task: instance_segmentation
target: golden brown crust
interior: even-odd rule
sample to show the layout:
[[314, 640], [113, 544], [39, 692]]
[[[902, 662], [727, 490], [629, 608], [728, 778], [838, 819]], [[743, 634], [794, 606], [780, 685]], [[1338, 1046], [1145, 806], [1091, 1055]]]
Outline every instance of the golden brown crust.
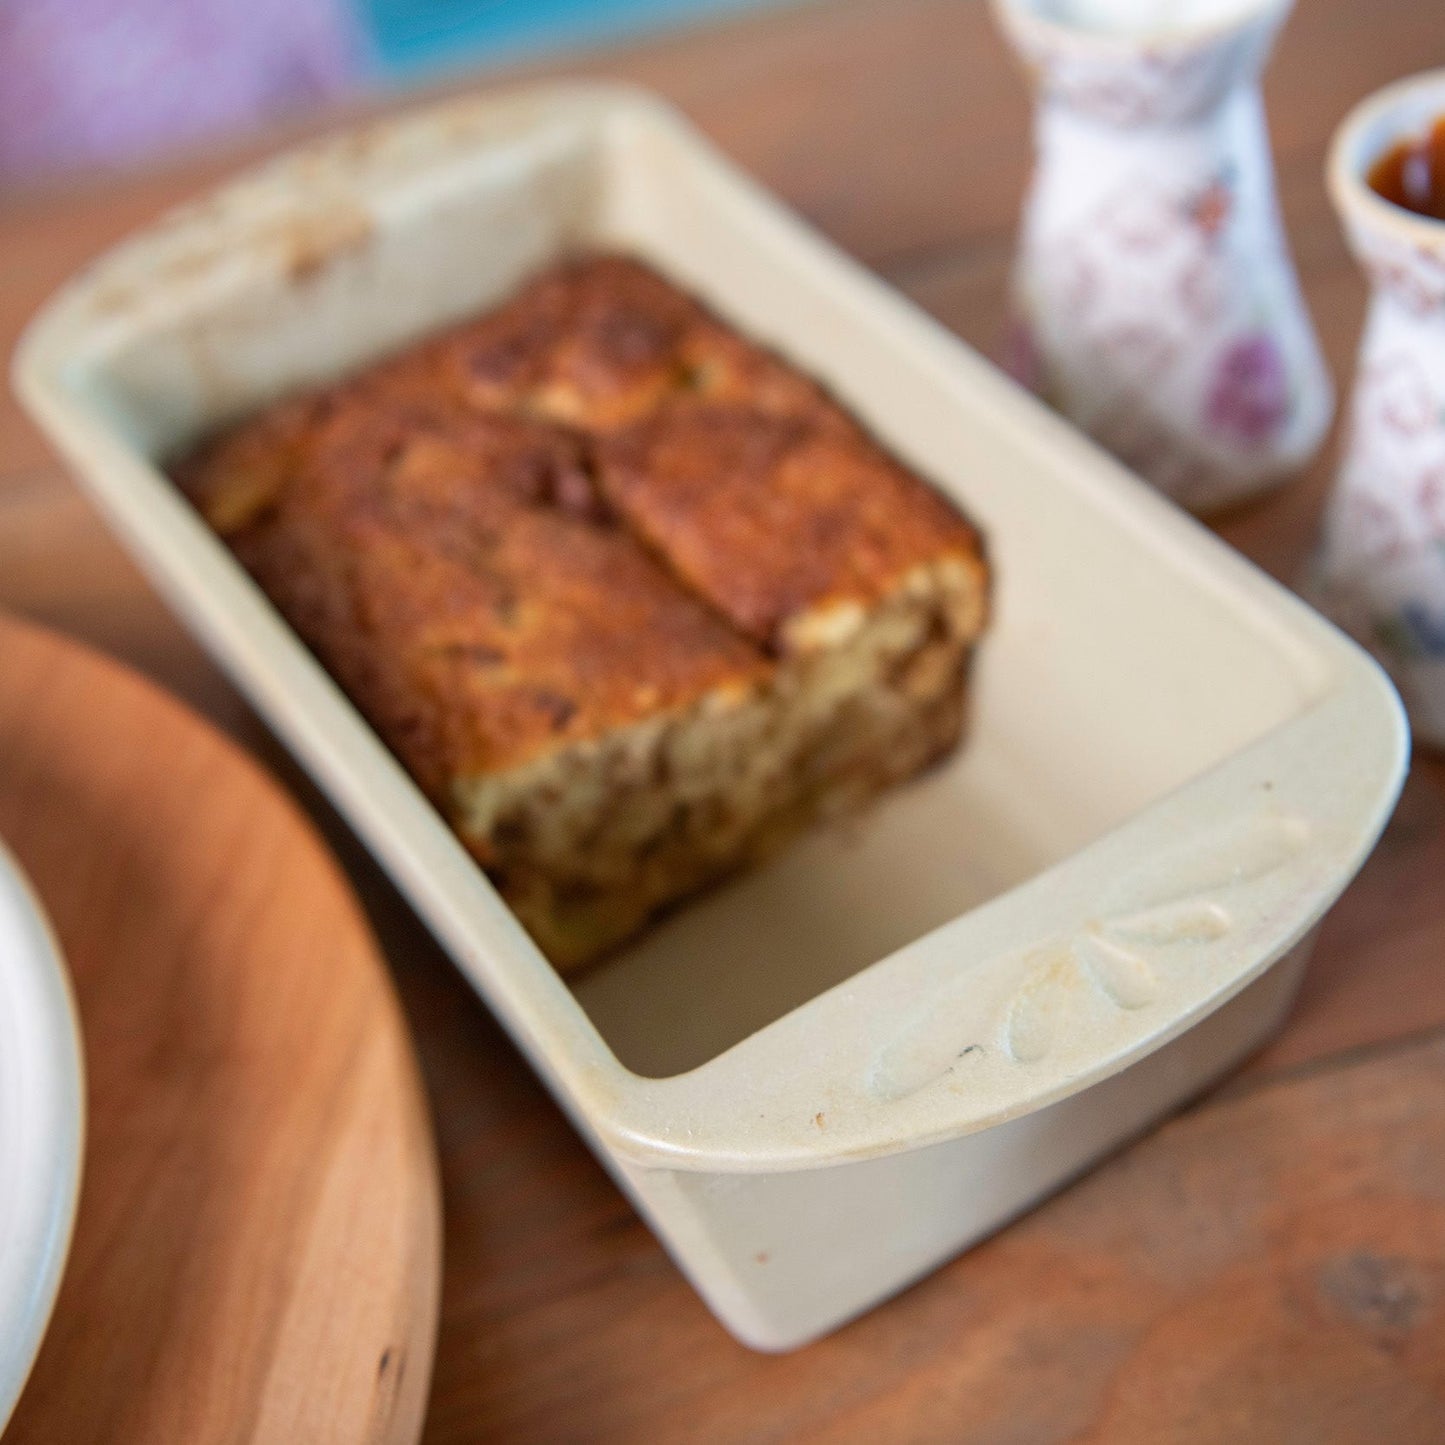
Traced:
[[768, 351], [748, 341], [648, 268], [617, 256], [571, 263], [545, 274], [499, 312], [454, 336], [449, 370], [472, 406], [539, 417], [580, 429], [597, 438], [597, 469], [603, 493], [634, 531], [658, 551], [684, 582], [753, 639], [777, 648], [793, 616], [837, 601], [874, 604], [916, 567], [950, 555], [981, 566], [980, 537], [953, 506], [879, 447], [823, 389]]
[[[766, 662], [704, 605], [683, 590], [636, 540], [597, 511], [575, 440], [531, 423], [468, 415], [447, 429], [429, 429], [343, 396], [328, 407], [312, 406], [308, 439], [292, 454], [286, 483], [237, 527], [235, 497], [262, 495], [252, 476], [272, 483], [275, 456], [244, 430], [201, 455], [181, 472], [188, 488], [258, 581], [419, 779], [438, 797], [455, 775], [506, 769], [554, 748], [689, 705], [718, 688], [746, 688], [767, 671]], [[259, 451], [260, 473], [238, 468]]]
[[894, 590], [914, 569], [954, 558], [975, 565], [982, 559], [978, 534], [951, 506], [862, 434], [826, 415], [762, 416], [742, 405], [689, 404], [666, 407], [609, 438], [600, 449], [600, 482], [604, 495], [686, 582], [746, 634], [777, 651], [788, 650], [787, 625], [808, 612], [842, 602], [868, 609]]
[[816, 383], [735, 332], [652, 270], [621, 257], [592, 257], [551, 268], [503, 306], [315, 393], [280, 403], [205, 445], [175, 469], [183, 488], [474, 849], [526, 923], [559, 963], [587, 960], [684, 893], [730, 871], [810, 817], [915, 770], [956, 738], [967, 651], [982, 625], [987, 576], [978, 534], [943, 497], [889, 455]]
[[450, 381], [475, 408], [524, 414], [598, 435], [625, 425], [680, 397], [704, 397], [716, 401], [745, 401], [753, 410], [770, 414], [806, 411], [826, 401], [817, 384], [719, 322], [695, 300], [644, 265], [619, 256], [601, 256], [570, 262], [550, 269], [498, 311], [460, 329], [443, 343]]

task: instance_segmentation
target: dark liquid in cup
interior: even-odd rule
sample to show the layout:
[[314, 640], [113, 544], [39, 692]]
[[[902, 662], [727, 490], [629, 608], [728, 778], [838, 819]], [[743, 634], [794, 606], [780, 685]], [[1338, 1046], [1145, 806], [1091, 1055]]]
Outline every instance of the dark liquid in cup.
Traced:
[[1390, 202], [1423, 216], [1445, 220], [1445, 115], [1441, 115], [1424, 135], [1403, 139], [1377, 160], [1368, 173], [1368, 184], [1375, 192]]

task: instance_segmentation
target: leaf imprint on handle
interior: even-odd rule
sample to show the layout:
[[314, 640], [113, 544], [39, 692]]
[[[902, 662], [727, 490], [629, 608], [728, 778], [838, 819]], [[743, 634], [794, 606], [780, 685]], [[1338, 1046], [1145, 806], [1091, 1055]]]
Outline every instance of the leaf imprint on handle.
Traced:
[[[1043, 1061], [1065, 1037], [1090, 997], [1100, 995], [1122, 1013], [1133, 1013], [1159, 1001], [1165, 990], [1159, 967], [1189, 970], [1186, 948], [1206, 948], [1225, 939], [1236, 927], [1237, 911], [1210, 895], [1223, 892], [1247, 914], [1253, 886], [1273, 877], [1302, 854], [1311, 837], [1311, 825], [1295, 815], [1269, 814], [1224, 827], [1174, 854], [1155, 860], [1125, 880], [1126, 908], [1081, 926], [1072, 936], [1049, 939], [998, 966], [1021, 971], [1022, 980], [1004, 1004], [997, 1028], [1005, 1053], [1020, 1065]], [[980, 1020], [961, 1021], [976, 986], [966, 977], [955, 980], [875, 1058], [865, 1085], [875, 1098], [901, 1100], [959, 1071], [964, 1061], [985, 1057], [987, 1050], [973, 1041], [980, 1036]]]
[[1215, 942], [1224, 937], [1233, 925], [1230, 916], [1221, 905], [1211, 902], [1184, 901], [1106, 920], [1097, 926], [1099, 932], [1127, 944], [1158, 947]]
[[1076, 956], [1111, 1001], [1121, 1009], [1132, 1010], [1143, 1007], [1156, 999], [1160, 988], [1158, 976], [1150, 963], [1142, 954], [1108, 938], [1091, 928], [1077, 939], [1074, 946]]
[[1071, 948], [1064, 944], [1045, 951], [1044, 960], [1028, 976], [1013, 997], [1005, 1015], [1004, 1040], [1009, 1053], [1019, 1062], [1035, 1062], [1049, 1054], [1073, 1001], [1086, 983]]
[[1165, 856], [1130, 880], [1129, 892], [1136, 901], [1130, 913], [1134, 922], [1168, 905], [1207, 905], [1216, 894], [1265, 880], [1293, 861], [1311, 840], [1310, 824], [1295, 815], [1260, 815], [1220, 829], [1198, 844]]

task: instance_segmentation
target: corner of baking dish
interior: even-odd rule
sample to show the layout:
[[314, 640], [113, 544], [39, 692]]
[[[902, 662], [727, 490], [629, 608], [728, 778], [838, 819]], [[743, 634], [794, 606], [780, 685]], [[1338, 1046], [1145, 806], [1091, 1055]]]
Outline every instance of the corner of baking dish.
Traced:
[[[1371, 849], [1395, 802], [1408, 760], [1408, 732], [1397, 696], [1374, 663], [1320, 619], [1123, 476], [926, 321], [874, 289], [871, 301], [918, 342], [967, 365], [1003, 409], [1029, 410], [1025, 422], [1073, 461], [1083, 479], [1191, 565], [1224, 580], [1309, 660], [1319, 686], [1303, 711], [1063, 862], [877, 962], [687, 1074], [651, 1080], [625, 1070], [478, 869], [389, 754], [124, 429], [86, 391], [77, 360], [102, 354], [143, 305], [179, 304], [186, 287], [232, 285], [248, 267], [346, 244], [345, 194], [355, 194], [357, 168], [380, 178], [424, 155], [550, 125], [605, 116], [662, 128], [718, 165], [662, 102], [622, 87], [584, 85], [457, 102], [318, 143], [270, 163], [118, 248], [57, 295], [26, 332], [13, 365], [16, 388], [167, 596], [326, 787], [584, 1126], [621, 1157], [640, 1166], [742, 1172], [812, 1167], [939, 1142], [1034, 1110], [1112, 1075], [1175, 1037], [1255, 979], [1317, 923]], [[313, 198], [318, 230], [300, 236], [291, 226], [299, 192]]]
[[1340, 639], [1331, 687], [1311, 709], [1059, 865], [874, 965], [688, 1075], [632, 1083], [617, 1112], [615, 1148], [657, 1164], [738, 1171], [815, 1166], [926, 1145], [1001, 1123], [1097, 1083], [1165, 1044], [1246, 987], [1311, 931], [1360, 867], [1393, 809], [1407, 766], [1410, 736], [1398, 698], [1374, 663]]
[[199, 289], [213, 294], [275, 265], [299, 279], [321, 270], [331, 254], [363, 244], [372, 222], [356, 197], [405, 192], [414, 178], [506, 150], [506, 145], [582, 127], [623, 127], [636, 124], [686, 129], [680, 115], [658, 96], [620, 81], [561, 82], [466, 94], [316, 138], [250, 168], [197, 199], [180, 205], [110, 248], [52, 296], [27, 329], [11, 363], [14, 385], [29, 399], [45, 377], [82, 342], [88, 350], [103, 350], [116, 333], [144, 323], [149, 308], [184, 306]]

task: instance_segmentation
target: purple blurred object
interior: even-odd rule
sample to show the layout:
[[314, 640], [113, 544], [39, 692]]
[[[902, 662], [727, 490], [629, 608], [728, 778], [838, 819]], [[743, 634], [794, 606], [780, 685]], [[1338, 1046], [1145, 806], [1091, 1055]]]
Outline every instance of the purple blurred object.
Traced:
[[1278, 346], [1271, 335], [1262, 331], [1236, 339], [1221, 355], [1209, 392], [1207, 407], [1209, 428], [1215, 433], [1248, 448], [1268, 443], [1289, 418], [1291, 407], [1287, 370]]
[[0, 182], [65, 167], [124, 163], [187, 142], [232, 132], [345, 91], [361, 68], [364, 46], [345, 0], [18, 0], [0, 4]]

